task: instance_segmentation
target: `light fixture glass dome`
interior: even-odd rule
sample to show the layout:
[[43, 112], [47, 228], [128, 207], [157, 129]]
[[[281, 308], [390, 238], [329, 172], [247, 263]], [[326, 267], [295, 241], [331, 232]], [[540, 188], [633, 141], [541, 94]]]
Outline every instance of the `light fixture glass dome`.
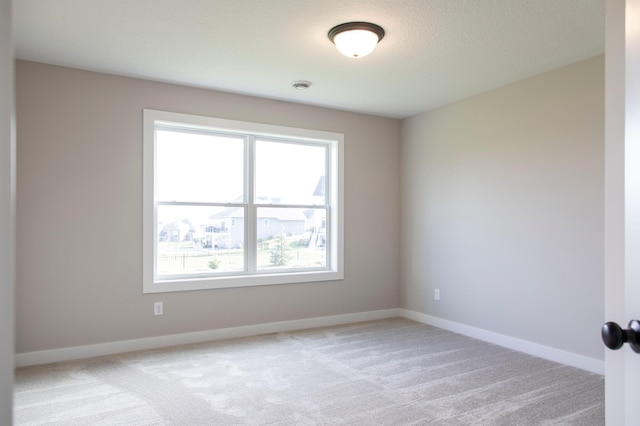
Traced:
[[385, 32], [380, 26], [374, 24], [363, 22], [351, 22], [336, 26], [329, 31], [328, 36], [330, 40], [334, 43], [339, 51], [344, 55], [353, 58], [360, 58], [366, 56], [374, 50], [377, 44], [384, 36]]

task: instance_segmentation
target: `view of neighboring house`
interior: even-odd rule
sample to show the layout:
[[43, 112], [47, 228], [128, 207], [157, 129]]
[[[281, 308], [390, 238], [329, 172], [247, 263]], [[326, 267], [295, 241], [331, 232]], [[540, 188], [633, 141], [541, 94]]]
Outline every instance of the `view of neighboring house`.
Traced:
[[[158, 242], [166, 242], [193, 241], [198, 249], [219, 249], [242, 248], [244, 244], [245, 220], [245, 215], [243, 207], [230, 207], [208, 217], [205, 223], [193, 224], [187, 219], [160, 224], [158, 234]], [[264, 204], [273, 204], [274, 207], [259, 207], [256, 234], [258, 243], [273, 239], [281, 234], [289, 236], [304, 236], [304, 245], [310, 248], [326, 247], [326, 215], [324, 209], [277, 207], [283, 200], [266, 199], [260, 201]], [[325, 176], [320, 176], [311, 197], [311, 205], [323, 205], [325, 197]]]
[[194, 231], [193, 227], [184, 221], [180, 222], [173, 221], [167, 224], [162, 225], [158, 235], [158, 242], [176, 242], [188, 240], [192, 239]]
[[[210, 216], [210, 225], [206, 227], [204, 234], [205, 248], [233, 248], [242, 246], [244, 239], [245, 222], [243, 209], [238, 207], [227, 209], [217, 214]], [[272, 239], [282, 233], [286, 235], [302, 235], [308, 228], [309, 222], [303, 211], [299, 209], [277, 208], [260, 208], [256, 232], [258, 242]]]

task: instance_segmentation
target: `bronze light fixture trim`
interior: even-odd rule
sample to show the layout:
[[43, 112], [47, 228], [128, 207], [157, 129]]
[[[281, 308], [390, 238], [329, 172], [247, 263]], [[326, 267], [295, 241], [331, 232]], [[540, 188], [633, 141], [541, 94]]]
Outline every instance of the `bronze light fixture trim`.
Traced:
[[378, 25], [366, 22], [348, 22], [333, 27], [328, 33], [328, 37], [336, 46], [340, 52], [346, 56], [353, 58], [360, 58], [365, 56], [372, 52], [385, 35], [384, 29]]

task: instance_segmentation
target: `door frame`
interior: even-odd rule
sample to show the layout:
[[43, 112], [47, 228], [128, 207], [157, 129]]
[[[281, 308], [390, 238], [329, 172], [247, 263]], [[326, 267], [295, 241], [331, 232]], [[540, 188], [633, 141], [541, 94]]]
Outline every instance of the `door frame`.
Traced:
[[[605, 269], [604, 301], [606, 321], [615, 321], [625, 328], [631, 319], [640, 319], [640, 0], [606, 0], [605, 93]], [[613, 426], [639, 424], [635, 407], [640, 397], [640, 357], [627, 346], [617, 351], [605, 350], [605, 397], [606, 423]]]

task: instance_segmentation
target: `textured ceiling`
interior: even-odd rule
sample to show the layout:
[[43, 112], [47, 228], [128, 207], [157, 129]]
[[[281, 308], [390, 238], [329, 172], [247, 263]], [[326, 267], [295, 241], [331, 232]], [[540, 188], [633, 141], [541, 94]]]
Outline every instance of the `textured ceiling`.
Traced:
[[[603, 53], [604, 49], [604, 0], [46, 0], [21, 0], [16, 2], [16, 56], [21, 59], [271, 98], [398, 118], [404, 118], [482, 92]], [[325, 35], [336, 24], [355, 20], [375, 22], [386, 30], [386, 35], [373, 53], [364, 58], [352, 59], [341, 56]], [[300, 79], [314, 83], [308, 91], [295, 91], [290, 84]]]

